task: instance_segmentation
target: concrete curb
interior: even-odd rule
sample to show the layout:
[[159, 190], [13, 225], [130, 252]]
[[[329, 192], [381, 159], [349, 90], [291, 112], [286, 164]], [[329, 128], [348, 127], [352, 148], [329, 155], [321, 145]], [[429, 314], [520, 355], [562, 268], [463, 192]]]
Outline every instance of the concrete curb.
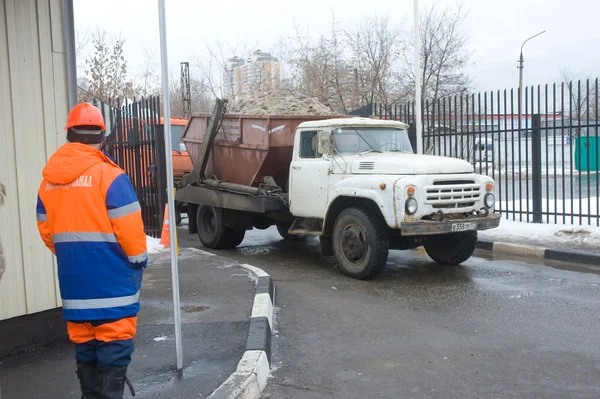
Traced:
[[596, 254], [578, 250], [568, 250], [554, 249], [517, 244], [495, 241], [479, 240], [476, 248], [488, 251], [512, 254], [522, 256], [526, 256], [546, 259], [550, 260], [563, 261], [588, 265], [600, 265], [600, 254]]
[[270, 275], [261, 269], [250, 265], [242, 264], [240, 265], [258, 277], [250, 321], [246, 350], [235, 371], [226, 381], [208, 397], [215, 399], [258, 399], [266, 386], [270, 371], [271, 353], [271, 339], [273, 332], [273, 311], [275, 295], [275, 290]]

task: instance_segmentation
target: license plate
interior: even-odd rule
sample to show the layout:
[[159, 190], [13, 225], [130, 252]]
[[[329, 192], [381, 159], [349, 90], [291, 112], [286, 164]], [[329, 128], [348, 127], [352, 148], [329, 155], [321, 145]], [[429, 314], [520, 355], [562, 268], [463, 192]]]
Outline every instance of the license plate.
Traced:
[[460, 232], [464, 231], [475, 230], [476, 228], [476, 223], [470, 222], [466, 222], [464, 223], [455, 223], [451, 225], [451, 231], [456, 232]]

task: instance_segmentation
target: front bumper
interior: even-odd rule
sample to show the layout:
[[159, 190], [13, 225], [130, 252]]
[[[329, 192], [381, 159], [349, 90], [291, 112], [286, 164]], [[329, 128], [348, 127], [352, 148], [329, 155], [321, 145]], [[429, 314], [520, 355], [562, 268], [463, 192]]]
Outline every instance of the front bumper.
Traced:
[[[424, 221], [401, 223], [400, 228], [402, 236], [432, 235], [452, 233], [473, 230], [485, 230], [495, 228], [499, 226], [501, 216], [498, 214], [489, 214], [491, 215], [480, 217], [473, 217], [457, 220], [441, 221]], [[472, 225], [466, 225], [470, 228], [464, 229], [466, 223], [472, 223]], [[458, 227], [462, 229], [452, 229]]]

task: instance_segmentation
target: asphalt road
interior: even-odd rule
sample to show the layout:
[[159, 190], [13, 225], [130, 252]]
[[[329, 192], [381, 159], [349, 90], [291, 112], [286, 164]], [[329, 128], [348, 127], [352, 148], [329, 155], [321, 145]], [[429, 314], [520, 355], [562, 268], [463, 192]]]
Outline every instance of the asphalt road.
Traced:
[[[525, 263], [514, 259], [491, 259], [480, 253], [460, 267], [441, 267], [431, 262], [424, 254], [414, 251], [393, 251], [385, 271], [372, 281], [358, 281], [346, 277], [319, 256], [317, 241], [312, 238], [303, 243], [288, 243], [281, 240], [274, 229], [250, 232], [238, 250], [220, 251], [220, 255], [261, 267], [272, 275], [276, 285], [277, 335], [274, 339], [273, 373], [263, 397], [272, 398], [600, 398], [600, 269], [564, 264], [541, 265]], [[196, 237], [181, 237], [181, 244], [201, 247]]]

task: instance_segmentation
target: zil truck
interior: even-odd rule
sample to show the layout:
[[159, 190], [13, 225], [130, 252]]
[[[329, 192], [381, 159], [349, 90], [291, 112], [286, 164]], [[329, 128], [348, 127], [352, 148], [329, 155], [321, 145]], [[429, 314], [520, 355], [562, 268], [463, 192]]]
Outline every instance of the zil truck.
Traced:
[[275, 225], [284, 240], [311, 235], [319, 237], [321, 254], [325, 257], [333, 257], [343, 273], [356, 279], [370, 279], [382, 270], [387, 262], [389, 249], [406, 250], [423, 246], [431, 259], [442, 265], [457, 265], [469, 259], [475, 250], [478, 231], [498, 227], [501, 218], [495, 212], [494, 180], [487, 176], [476, 174], [471, 164], [460, 159], [415, 154], [408, 135], [408, 126], [403, 122], [344, 116], [281, 116], [225, 115], [226, 100], [219, 99], [211, 115], [193, 116], [187, 124], [183, 139], [194, 163], [194, 169], [180, 181], [176, 194], [176, 201], [187, 204], [190, 233], [197, 233], [202, 244], [209, 249], [232, 249], [243, 241], [245, 232], [254, 228], [265, 229]]

